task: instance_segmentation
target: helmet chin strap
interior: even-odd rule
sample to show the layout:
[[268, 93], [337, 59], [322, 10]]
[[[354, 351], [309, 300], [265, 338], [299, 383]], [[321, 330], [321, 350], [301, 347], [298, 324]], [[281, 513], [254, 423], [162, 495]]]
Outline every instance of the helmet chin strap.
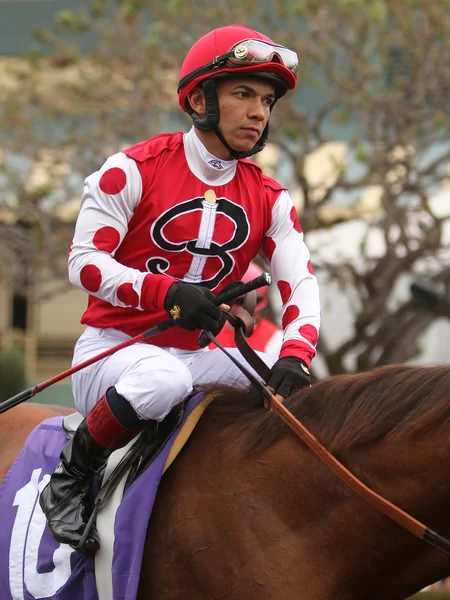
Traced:
[[217, 124], [213, 129], [218, 138], [225, 147], [229, 150], [231, 158], [236, 159], [240, 159], [249, 157], [261, 151], [264, 147], [267, 141], [269, 130], [269, 125], [267, 124], [261, 136], [256, 144], [248, 151], [239, 151], [235, 150], [230, 146], [221, 132]]
[[[189, 111], [194, 123], [195, 127], [203, 131], [214, 131], [218, 138], [230, 153], [231, 158], [236, 159], [240, 159], [249, 157], [261, 151], [265, 146], [268, 138], [269, 130], [269, 124], [268, 122], [261, 136], [255, 145], [249, 151], [237, 151], [230, 146], [221, 132], [219, 126], [220, 115], [217, 94], [216, 82], [215, 78], [211, 77], [203, 82], [203, 88], [205, 95], [206, 110], [205, 114], [202, 118], [194, 111]], [[271, 111], [276, 101], [276, 99], [270, 107]]]

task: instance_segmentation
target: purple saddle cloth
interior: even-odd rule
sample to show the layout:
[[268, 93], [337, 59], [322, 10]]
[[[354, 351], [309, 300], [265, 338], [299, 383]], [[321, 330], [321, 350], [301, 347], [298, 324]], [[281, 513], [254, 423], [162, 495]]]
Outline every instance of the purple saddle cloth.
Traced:
[[[0, 600], [71, 600], [78, 598], [85, 600], [98, 600], [94, 570], [94, 559], [79, 553], [66, 544], [60, 544], [53, 539], [46, 525], [46, 521], [38, 502], [39, 493], [46, 484], [59, 461], [59, 455], [67, 440], [62, 424], [62, 417], [54, 417], [44, 421], [32, 431], [20, 453], [0, 486]], [[115, 537], [112, 568], [113, 600], [135, 600], [138, 589], [143, 551], [148, 523], [165, 463], [173, 443], [189, 415], [203, 397], [201, 392], [188, 401], [182, 421], [156, 459], [126, 491], [117, 511], [114, 526]]]

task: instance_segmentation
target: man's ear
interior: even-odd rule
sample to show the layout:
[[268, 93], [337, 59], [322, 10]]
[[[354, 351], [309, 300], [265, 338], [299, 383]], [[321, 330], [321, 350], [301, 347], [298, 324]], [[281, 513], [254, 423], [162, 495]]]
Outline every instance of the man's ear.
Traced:
[[206, 103], [204, 91], [201, 87], [196, 87], [187, 94], [187, 99], [193, 111], [201, 117], [205, 116], [206, 112]]

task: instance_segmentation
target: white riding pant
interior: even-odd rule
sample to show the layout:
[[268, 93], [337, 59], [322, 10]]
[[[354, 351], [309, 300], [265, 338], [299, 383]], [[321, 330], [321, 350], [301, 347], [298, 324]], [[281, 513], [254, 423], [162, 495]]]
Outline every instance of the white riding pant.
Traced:
[[[160, 421], [169, 413], [171, 409], [192, 391], [194, 385], [214, 383], [245, 387], [249, 384], [248, 379], [230, 360], [221, 350], [205, 348], [194, 351], [171, 348], [161, 348], [141, 341], [120, 350], [108, 357], [87, 367], [72, 375], [72, 386], [76, 408], [84, 417], [89, 412], [110, 387], [114, 386], [119, 394], [128, 400], [139, 417], [146, 420], [150, 419]], [[129, 339], [128, 335], [112, 328], [103, 329], [87, 327], [75, 345], [72, 365], [74, 366]], [[246, 367], [256, 375], [236, 348], [230, 348], [229, 352], [244, 363]], [[270, 368], [273, 362], [265, 353], [257, 352]]]

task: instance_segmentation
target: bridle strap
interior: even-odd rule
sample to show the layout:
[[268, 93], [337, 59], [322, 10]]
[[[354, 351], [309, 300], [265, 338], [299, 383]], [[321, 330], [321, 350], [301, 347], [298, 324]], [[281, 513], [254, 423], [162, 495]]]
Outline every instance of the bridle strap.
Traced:
[[263, 381], [267, 382], [271, 375], [271, 370], [267, 365], [249, 344], [246, 339], [253, 330], [253, 324], [248, 321], [252, 319], [244, 304], [244, 308], [238, 308], [233, 314], [227, 313], [226, 318], [230, 324], [234, 329], [234, 338], [236, 346], [246, 361], [256, 372], [261, 377]]
[[[241, 363], [227, 352], [210, 332], [205, 332], [211, 341], [228, 356], [258, 390], [262, 392], [266, 404], [310, 449], [340, 480], [374, 508], [410, 532], [415, 536], [440, 550], [450, 556], [450, 541], [430, 529], [394, 504], [375, 492], [362, 482], [354, 475], [323, 446], [317, 439], [276, 397], [263, 382], [259, 380]], [[266, 382], [272, 372], [245, 339], [244, 332], [245, 323], [237, 310], [236, 317], [227, 313], [227, 319], [235, 328], [235, 343], [245, 359], [261, 377]]]

